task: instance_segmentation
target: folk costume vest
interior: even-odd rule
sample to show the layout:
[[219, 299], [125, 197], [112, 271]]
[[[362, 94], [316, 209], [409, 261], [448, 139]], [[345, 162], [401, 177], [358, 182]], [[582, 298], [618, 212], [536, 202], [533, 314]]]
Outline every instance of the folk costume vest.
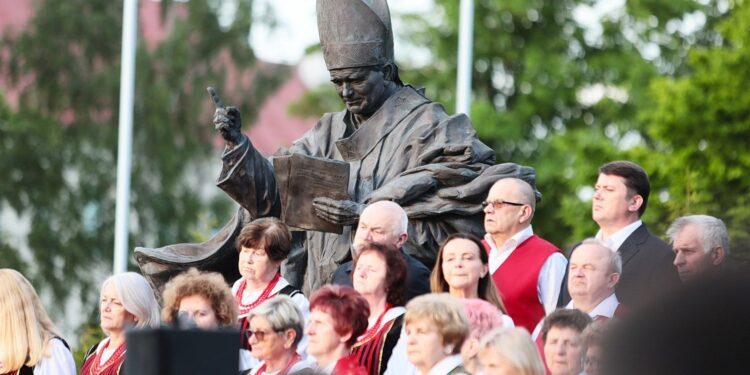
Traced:
[[[537, 288], [539, 273], [542, 267], [549, 256], [559, 251], [557, 247], [535, 235], [533, 235], [517, 247], [508, 258], [492, 275], [508, 313], [513, 320], [516, 326], [521, 326], [532, 332], [537, 322], [545, 316], [545, 310], [539, 299]], [[489, 244], [483, 241], [488, 254], [491, 249]]]

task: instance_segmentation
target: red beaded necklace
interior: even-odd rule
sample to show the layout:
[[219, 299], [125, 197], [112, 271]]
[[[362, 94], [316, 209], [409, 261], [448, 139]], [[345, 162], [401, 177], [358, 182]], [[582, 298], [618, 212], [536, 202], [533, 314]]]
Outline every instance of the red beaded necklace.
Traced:
[[[298, 362], [301, 358], [301, 356], [297, 353], [294, 354], [294, 355], [287, 364], [282, 370], [277, 373], [280, 375], [286, 375], [293, 365]], [[256, 373], [256, 374], [261, 375], [266, 371], [266, 363], [264, 362], [263, 364]]]
[[108, 360], [101, 364], [101, 360], [104, 352], [109, 345], [110, 341], [108, 340], [106, 344], [98, 351], [93, 359], [92, 365], [90, 369], [90, 374], [94, 375], [98, 375], [115, 363], [119, 363], [125, 355], [126, 347], [124, 343], [119, 346], [112, 354]]
[[373, 338], [378, 332], [380, 328], [383, 319], [386, 314], [392, 307], [390, 304], [386, 304], [385, 308], [376, 321], [374, 325], [359, 337], [357, 341], [352, 347], [357, 347], [364, 344]]
[[246, 280], [244, 279], [242, 280], [238, 289], [235, 296], [239, 309], [239, 315], [245, 315], [267, 299], [274, 288], [279, 281], [281, 277], [281, 273], [277, 272], [273, 278], [262, 292], [260, 296], [253, 302], [249, 304], [242, 303], [242, 298], [244, 291], [246, 287]]

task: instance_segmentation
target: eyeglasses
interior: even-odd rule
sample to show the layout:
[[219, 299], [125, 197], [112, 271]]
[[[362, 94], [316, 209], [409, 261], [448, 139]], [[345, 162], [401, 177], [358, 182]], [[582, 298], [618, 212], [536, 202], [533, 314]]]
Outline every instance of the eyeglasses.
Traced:
[[497, 210], [501, 209], [504, 205], [518, 206], [522, 206], [526, 205], [524, 203], [520, 203], [510, 202], [502, 200], [497, 200], [493, 201], [484, 201], [481, 203], [483, 207], [485, 207], [489, 205], [492, 205], [493, 209]]
[[282, 331], [268, 331], [258, 330], [254, 331], [250, 330], [247, 330], [245, 334], [247, 340], [249, 341], [251, 337], [255, 336], [256, 340], [259, 341], [264, 341], [264, 340], [267, 334], [268, 335], [275, 333], [284, 332]]

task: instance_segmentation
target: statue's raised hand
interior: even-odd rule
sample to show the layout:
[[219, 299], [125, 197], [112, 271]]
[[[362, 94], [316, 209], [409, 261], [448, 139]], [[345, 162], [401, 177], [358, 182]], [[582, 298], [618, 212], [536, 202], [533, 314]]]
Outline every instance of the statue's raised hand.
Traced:
[[208, 87], [207, 90], [216, 108], [214, 113], [213, 122], [215, 129], [219, 131], [225, 141], [228, 148], [233, 148], [242, 141], [241, 125], [241, 116], [239, 110], [235, 107], [225, 107], [215, 90], [211, 87]]

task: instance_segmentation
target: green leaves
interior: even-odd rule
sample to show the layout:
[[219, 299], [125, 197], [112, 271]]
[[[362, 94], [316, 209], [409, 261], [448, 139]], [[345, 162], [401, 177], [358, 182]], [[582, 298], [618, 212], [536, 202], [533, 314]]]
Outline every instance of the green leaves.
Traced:
[[[658, 79], [651, 86], [650, 95], [655, 104], [643, 112], [643, 118], [651, 125], [647, 132], [655, 139], [657, 150], [669, 155], [659, 164], [659, 177], [668, 189], [670, 198], [665, 206], [670, 217], [693, 213], [706, 213], [724, 219], [732, 235], [739, 239], [746, 238], [750, 214], [746, 198], [750, 192], [750, 177], [746, 176], [750, 163], [747, 151], [750, 146], [750, 95], [745, 78], [750, 76], [750, 49], [747, 43], [747, 31], [750, 7], [743, 2], [738, 2], [727, 18], [717, 26], [725, 39], [724, 45], [692, 49], [687, 63], [692, 73], [683, 77]], [[735, 258], [746, 262], [750, 257], [750, 247], [743, 241], [732, 238], [732, 248]]]
[[[474, 56], [472, 121], [481, 139], [496, 150], [498, 163], [508, 161], [534, 166], [537, 170], [539, 187], [544, 196], [534, 220], [536, 231], [558, 245], [565, 247], [597, 232], [590, 215], [590, 188], [594, 183], [599, 165], [612, 160], [629, 159], [641, 164], [651, 173], [654, 193], [644, 219], [661, 236], [670, 220], [685, 209], [677, 201], [696, 209], [696, 201], [713, 202], [711, 188], [698, 183], [698, 179], [708, 171], [720, 181], [734, 181], [742, 174], [727, 162], [744, 157], [740, 147], [713, 141], [720, 134], [736, 143], [749, 137], [741, 109], [750, 108], [743, 95], [738, 95], [735, 86], [741, 86], [750, 66], [742, 57], [734, 56], [720, 65], [713, 56], [701, 56], [701, 51], [721, 43], [712, 27], [723, 15], [717, 4], [682, 0], [669, 2], [646, 0], [623, 2], [619, 4], [596, 1], [511, 1], [486, 0], [475, 2]], [[426, 85], [428, 96], [447, 105], [450, 112], [454, 99], [459, 2], [450, 0], [436, 0], [442, 19], [434, 24], [416, 21], [411, 29], [424, 30], [413, 37], [415, 43], [428, 45], [434, 57], [429, 66], [416, 69], [401, 68], [405, 81]], [[711, 71], [736, 70], [736, 77], [708, 77], [706, 84], [683, 91], [681, 81], [652, 83], [663, 75], [680, 77], [695, 69], [695, 60], [704, 60]], [[705, 133], [706, 148], [721, 148], [721, 155], [712, 163], [696, 164], [700, 133]], [[738, 40], [747, 40], [747, 18], [732, 22], [739, 26]], [[706, 26], [683, 34], [685, 24], [696, 26], [703, 21]], [[673, 186], [689, 189], [690, 195], [675, 195]], [[698, 127], [684, 121], [686, 116], [705, 125]], [[722, 25], [726, 40], [734, 28]], [[690, 65], [685, 64], [689, 48], [698, 51], [690, 54]], [[696, 106], [694, 100], [710, 100], [706, 105]], [[663, 106], [674, 110], [655, 110]]]
[[[61, 302], [79, 290], [83, 304], [93, 303], [102, 274], [110, 271], [112, 249], [115, 203], [122, 5], [105, 0], [75, 0], [67, 1], [40, 1], [24, 33], [0, 42], [12, 51], [0, 64], [11, 73], [12, 84], [20, 97], [18, 106], [11, 107], [0, 97], [0, 165], [4, 177], [0, 187], [0, 206], [29, 221], [19, 220], [20, 240], [0, 235], [0, 266], [16, 268], [30, 278], [39, 291], [51, 291], [54, 301]], [[231, 22], [219, 23], [219, 14], [223, 1], [163, 2], [160, 11], [167, 33], [159, 43], [146, 43], [142, 18], [137, 55], [133, 141], [133, 167], [131, 185], [131, 246], [157, 246], [200, 239], [220, 227], [231, 214], [232, 202], [215, 189], [216, 197], [201, 190], [215, 179], [218, 151], [211, 146], [215, 136], [211, 120], [213, 108], [205, 93], [205, 86], [216, 85], [227, 102], [243, 109], [248, 124], [264, 99], [285, 77], [288, 67], [256, 69], [254, 54], [247, 43], [252, 17], [252, 0], [233, 2], [237, 10]]]

